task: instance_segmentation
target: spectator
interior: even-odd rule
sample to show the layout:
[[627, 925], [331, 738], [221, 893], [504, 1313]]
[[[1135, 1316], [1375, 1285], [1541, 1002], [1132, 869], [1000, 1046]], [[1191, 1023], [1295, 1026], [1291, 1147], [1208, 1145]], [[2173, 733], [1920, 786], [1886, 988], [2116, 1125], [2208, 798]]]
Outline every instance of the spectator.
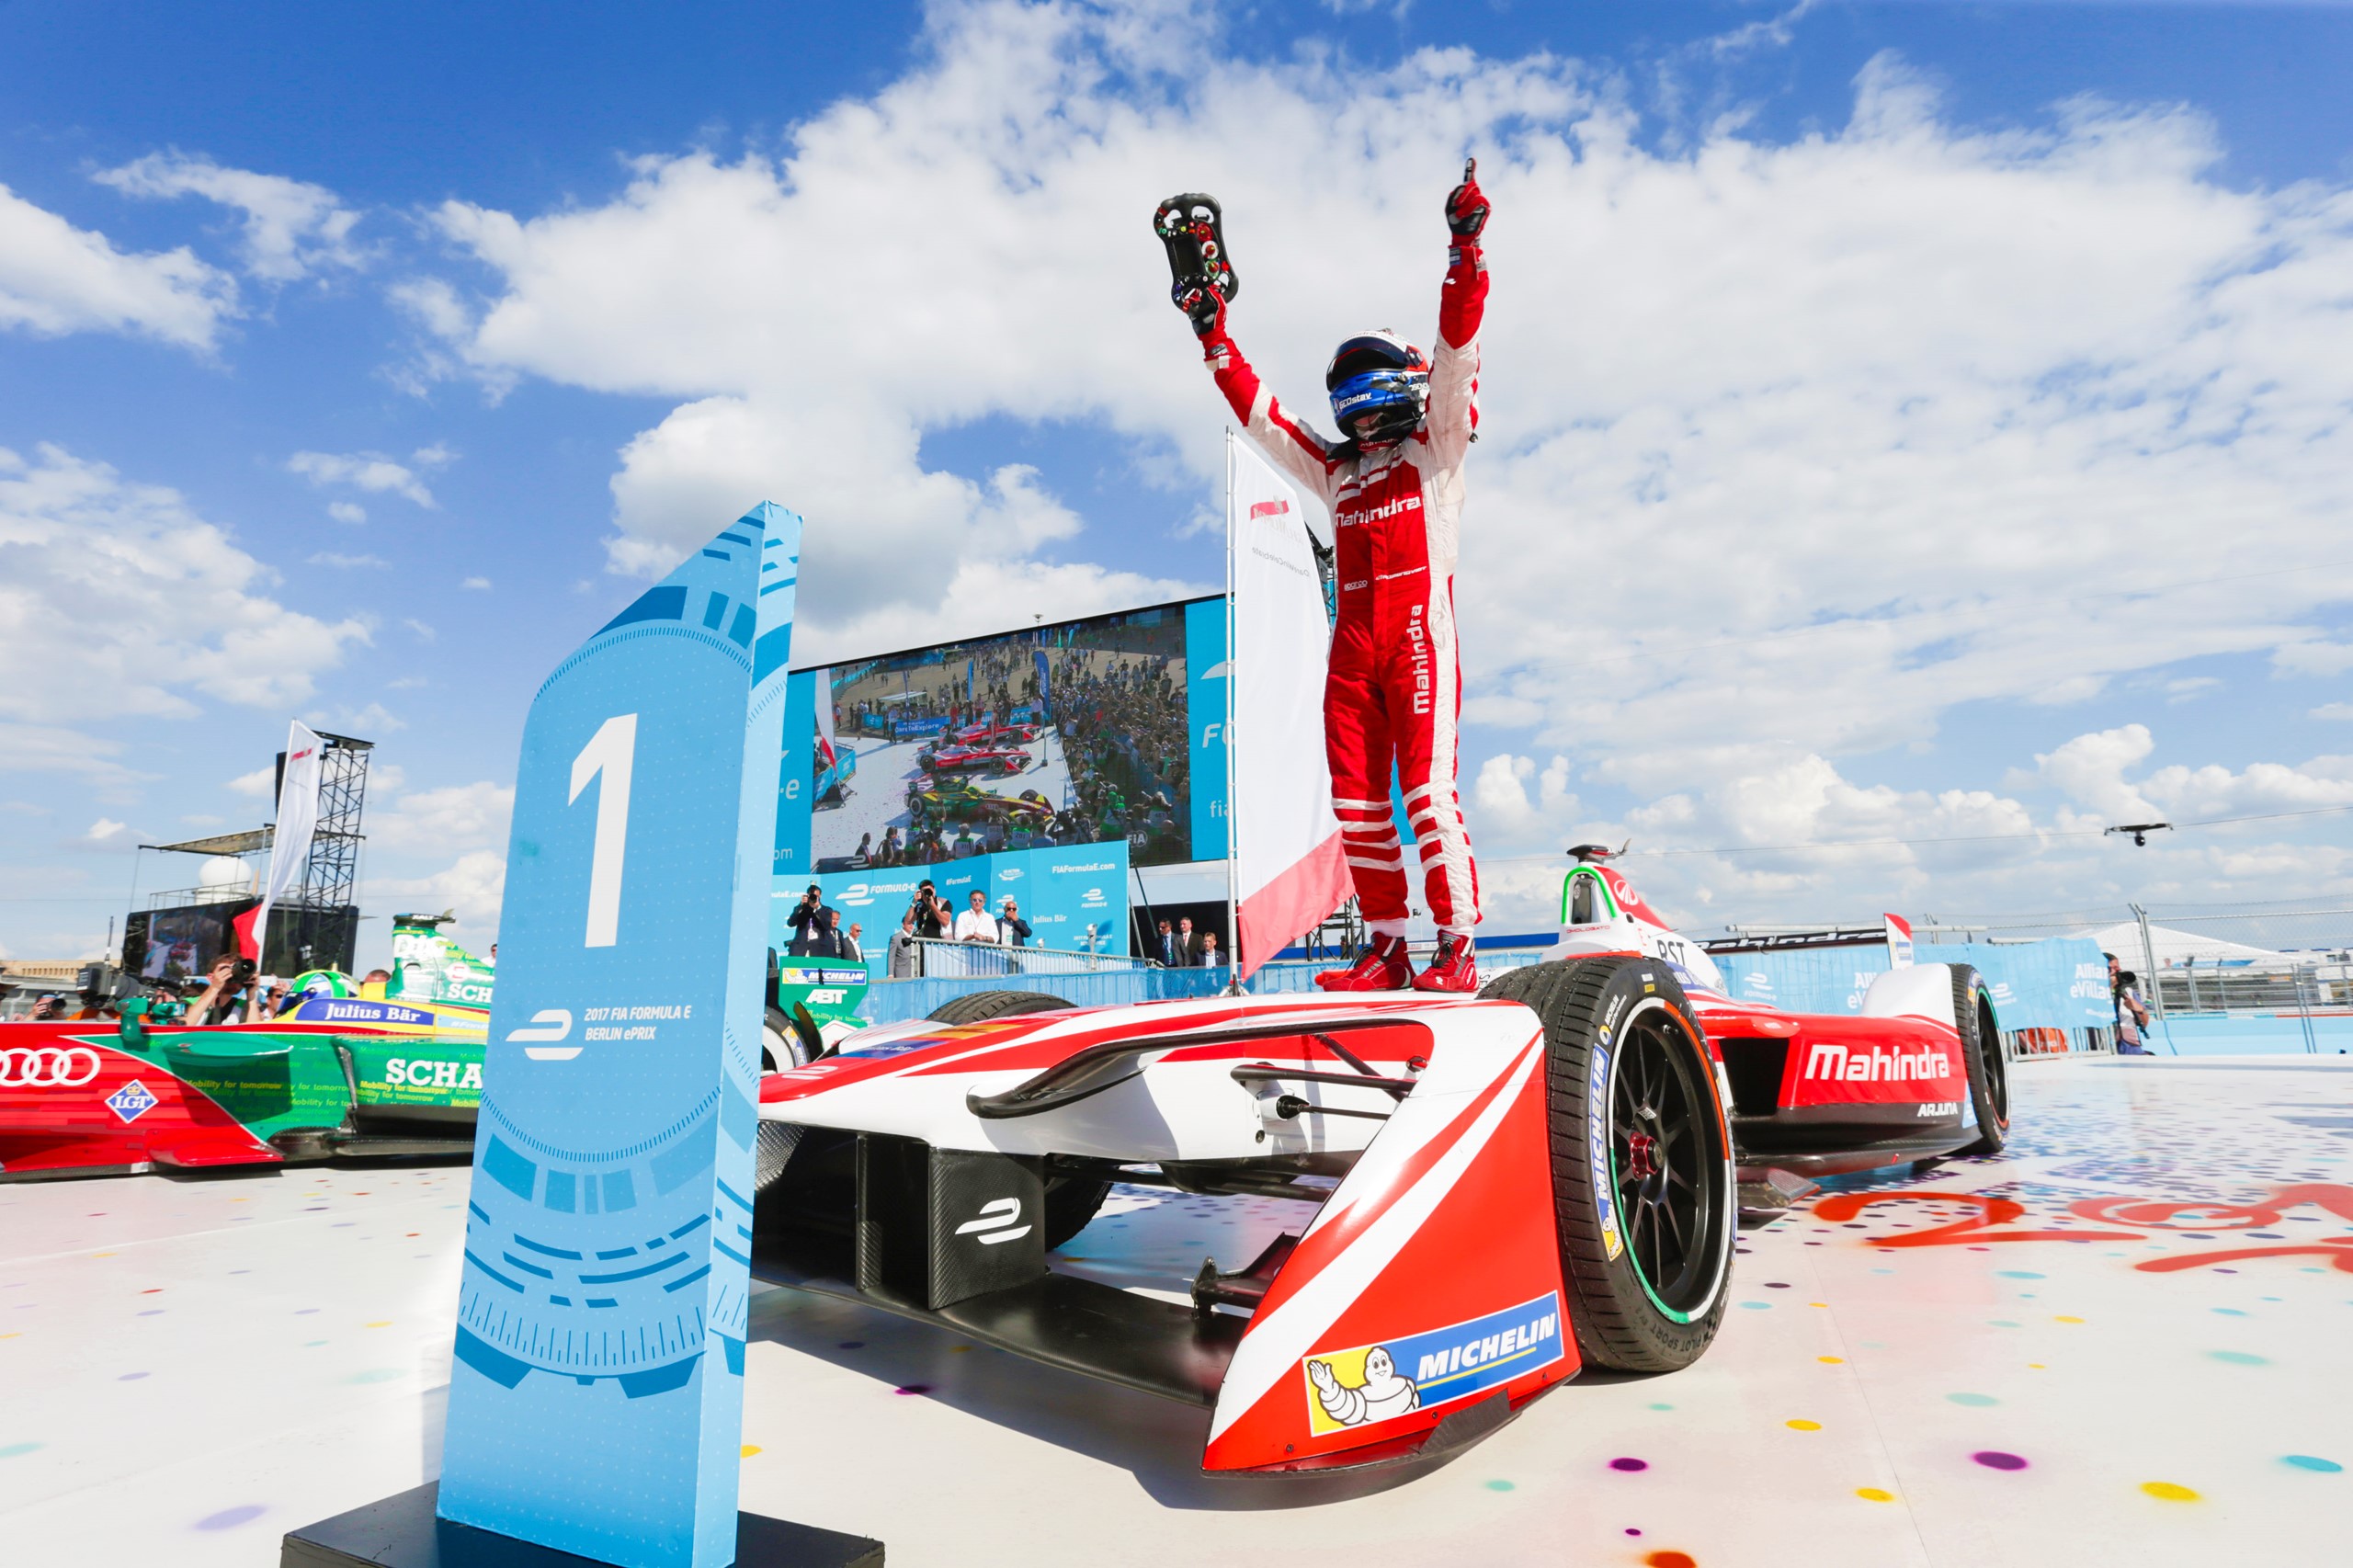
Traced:
[[1219, 949], [1217, 934], [1211, 930], [1201, 933], [1197, 964], [1200, 967], [1211, 968], [1222, 967], [1225, 961], [1224, 954]]
[[970, 907], [955, 918], [954, 939], [961, 942], [995, 944], [1003, 940], [998, 924], [986, 909], [984, 893], [975, 889], [970, 895]]
[[861, 868], [869, 866], [872, 863], [872, 834], [869, 832], [863, 834], [853, 858], [855, 864]]
[[2115, 1015], [2115, 1050], [2118, 1054], [2148, 1055], [2143, 1032], [2152, 1017], [2137, 992], [2137, 975], [2132, 971], [2121, 971], [2115, 954], [2104, 954], [2109, 965]]
[[862, 949], [862, 924], [854, 922], [850, 926], [847, 936], [844, 939], [842, 957], [847, 960], [863, 964], [865, 960]]
[[36, 999], [29, 1016], [32, 1021], [51, 1021], [62, 1020], [67, 1016], [62, 997], [53, 994], [44, 994]]
[[912, 906], [904, 916], [900, 928], [892, 935], [889, 946], [887, 970], [892, 979], [915, 978], [920, 971], [916, 912]]
[[1158, 960], [1165, 967], [1182, 967], [1186, 961], [1186, 955], [1169, 920], [1161, 918], [1157, 924]]
[[1004, 942], [1011, 947], [1019, 948], [1025, 947], [1033, 932], [1033, 926], [1019, 916], [1017, 899], [1007, 895], [1002, 901], [998, 923]]
[[830, 906], [821, 906], [809, 923], [803, 952], [808, 956], [822, 959], [840, 960], [844, 957], [843, 939], [838, 928], [838, 912]]
[[265, 1017], [273, 1018], [282, 1015], [299, 999], [290, 997], [290, 987], [284, 981], [273, 980], [268, 984], [265, 997], [263, 1012]]
[[489, 945], [488, 953], [489, 959], [494, 964], [497, 960], [498, 945], [495, 941]]
[[882, 844], [878, 854], [878, 864], [885, 867], [895, 866], [903, 862], [904, 852], [899, 828], [895, 824], [887, 827]]
[[1181, 917], [1176, 933], [1180, 956], [1176, 962], [1181, 966], [1192, 964], [1196, 960], [1199, 949], [1199, 944], [1190, 917]]

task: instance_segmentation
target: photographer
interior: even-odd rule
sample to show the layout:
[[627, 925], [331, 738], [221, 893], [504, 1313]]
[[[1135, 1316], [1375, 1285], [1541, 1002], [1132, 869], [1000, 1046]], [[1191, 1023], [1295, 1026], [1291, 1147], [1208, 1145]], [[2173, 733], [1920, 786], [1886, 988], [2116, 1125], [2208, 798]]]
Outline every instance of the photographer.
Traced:
[[944, 902], [938, 897], [935, 882], [926, 878], [919, 884], [911, 904], [911, 911], [915, 923], [915, 937], [925, 939], [942, 939], [947, 937], [953, 917]]
[[2151, 1055], [2144, 1043], [2144, 1031], [2151, 1020], [2151, 1015], [2137, 991], [2137, 976], [2133, 971], [2122, 971], [2115, 954], [2103, 954], [2109, 967], [2115, 1017], [2115, 1051], [2118, 1055]]
[[243, 1010], [242, 994], [254, 980], [256, 967], [252, 960], [226, 953], [215, 960], [209, 973], [206, 989], [188, 1009], [184, 1021], [191, 1026], [237, 1022]]
[[820, 888], [814, 883], [809, 885], [801, 898], [788, 916], [788, 923], [794, 934], [787, 950], [792, 956], [805, 956], [809, 955], [813, 926], [823, 906]]

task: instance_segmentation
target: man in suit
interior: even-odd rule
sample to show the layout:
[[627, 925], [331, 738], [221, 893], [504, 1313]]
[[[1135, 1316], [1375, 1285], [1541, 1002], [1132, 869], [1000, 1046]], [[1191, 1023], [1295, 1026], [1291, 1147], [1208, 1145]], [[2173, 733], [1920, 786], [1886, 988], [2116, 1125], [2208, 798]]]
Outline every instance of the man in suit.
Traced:
[[1158, 922], [1157, 935], [1159, 961], [1165, 967], [1183, 967], [1187, 958], [1176, 937], [1170, 920], [1163, 919]]

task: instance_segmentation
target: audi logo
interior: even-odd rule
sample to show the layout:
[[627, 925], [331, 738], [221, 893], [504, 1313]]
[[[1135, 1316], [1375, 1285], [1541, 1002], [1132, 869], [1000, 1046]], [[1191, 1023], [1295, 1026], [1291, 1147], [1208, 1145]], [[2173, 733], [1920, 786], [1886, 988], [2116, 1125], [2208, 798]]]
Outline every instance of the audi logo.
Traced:
[[101, 1062], [97, 1052], [86, 1046], [53, 1047], [0, 1048], [0, 1087], [74, 1087], [89, 1084], [98, 1076]]

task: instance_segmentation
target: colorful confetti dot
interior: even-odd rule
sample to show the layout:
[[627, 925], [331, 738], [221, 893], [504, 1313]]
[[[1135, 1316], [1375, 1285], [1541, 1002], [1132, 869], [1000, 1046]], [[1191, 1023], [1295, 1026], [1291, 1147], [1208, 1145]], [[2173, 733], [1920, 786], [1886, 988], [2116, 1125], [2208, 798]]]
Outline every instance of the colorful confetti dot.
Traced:
[[895, 1388], [894, 1393], [904, 1396], [918, 1396], [931, 1392], [931, 1385], [919, 1383], [912, 1383]]
[[2343, 1464], [2326, 1459], [2310, 1455], [2291, 1454], [2283, 1457], [2283, 1462], [2292, 1467], [2318, 1472], [2330, 1473], [2342, 1472]]
[[2159, 1500], [2177, 1502], [2192, 1502], [2200, 1500], [2200, 1494], [2192, 1489], [2171, 1483], [2152, 1481], [2142, 1483], [2140, 1489], [2143, 1494]]
[[1995, 1397], [1974, 1392], [1953, 1392], [1946, 1396], [1949, 1402], [1963, 1406], [1979, 1407], [1994, 1406], [1999, 1403]]
[[1697, 1568], [1696, 1560], [1688, 1554], [1678, 1551], [1657, 1551], [1647, 1554], [1643, 1560], [1646, 1568]]
[[2020, 1456], [1997, 1450], [1980, 1450], [1972, 1455], [1972, 1460], [1983, 1466], [2006, 1471], [2019, 1471], [2029, 1467], [2029, 1461]]
[[1846, 1358], [1836, 1356], [1824, 1356], [1817, 1358], [1819, 1363], [1834, 1365], [1844, 1364]]
[[1785, 1426], [1790, 1429], [1809, 1432], [1821, 1430], [1821, 1423], [1802, 1418], [1793, 1418], [1785, 1422]]
[[742, 1458], [747, 1459], [757, 1455], [764, 1451], [762, 1446], [752, 1444], [745, 1444], [741, 1446], [740, 1454]]
[[2053, 1321], [2058, 1323], [2071, 1324], [2084, 1324], [2086, 1320], [2079, 1316], [2066, 1315], [2055, 1315]]
[[1516, 1489], [1516, 1485], [1512, 1481], [1502, 1479], [1492, 1479], [1484, 1483], [1485, 1489], [1496, 1492], [1509, 1492]]
[[1609, 1468], [1623, 1472], [1636, 1472], [1647, 1470], [1647, 1462], [1637, 1458], [1626, 1457], [1613, 1458], [1609, 1462]]
[[206, 1530], [218, 1530], [230, 1528], [247, 1523], [267, 1511], [264, 1505], [249, 1504], [223, 1509], [197, 1521], [195, 1528]]
[[2268, 1365], [2268, 1358], [2250, 1353], [2223, 1350], [2208, 1352], [2212, 1359], [2234, 1365], [2253, 1366]]
[[1864, 1500], [1882, 1503], [1894, 1501], [1894, 1494], [1883, 1489], [1873, 1487], [1858, 1488], [1855, 1494]]
[[8, 1445], [0, 1445], [0, 1459], [5, 1459], [17, 1457], [33, 1452], [44, 1446], [39, 1442], [21, 1442]]

